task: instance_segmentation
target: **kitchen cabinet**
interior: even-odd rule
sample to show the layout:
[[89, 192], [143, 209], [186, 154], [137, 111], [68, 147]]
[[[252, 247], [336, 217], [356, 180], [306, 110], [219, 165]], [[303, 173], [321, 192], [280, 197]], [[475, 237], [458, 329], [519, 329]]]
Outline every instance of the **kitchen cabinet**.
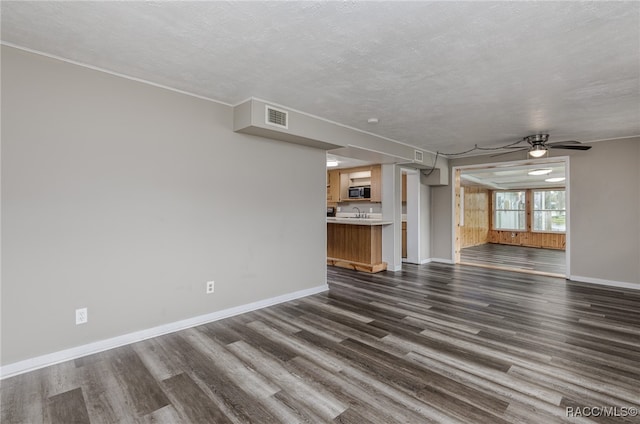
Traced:
[[[369, 166], [344, 169], [340, 170], [340, 175], [339, 179], [340, 183], [339, 194], [339, 201], [344, 202], [364, 201], [371, 202], [381, 202], [381, 165], [373, 165]], [[350, 199], [348, 195], [348, 188], [356, 186], [370, 186], [371, 190], [371, 197], [367, 199]]]
[[388, 222], [373, 222], [369, 220], [346, 222], [335, 221], [330, 222], [328, 218], [327, 227], [327, 264], [370, 273], [375, 273], [386, 270], [388, 264], [382, 260], [382, 226], [392, 224]]
[[340, 199], [340, 170], [332, 170], [327, 172], [327, 204], [333, 204], [337, 203]]
[[381, 202], [381, 165], [375, 165], [371, 167], [371, 197], [370, 202]]
[[401, 257], [403, 258], [407, 258], [407, 222], [403, 220], [402, 225], [402, 253]]
[[402, 174], [402, 202], [405, 203], [406, 203], [407, 199], [407, 174]]

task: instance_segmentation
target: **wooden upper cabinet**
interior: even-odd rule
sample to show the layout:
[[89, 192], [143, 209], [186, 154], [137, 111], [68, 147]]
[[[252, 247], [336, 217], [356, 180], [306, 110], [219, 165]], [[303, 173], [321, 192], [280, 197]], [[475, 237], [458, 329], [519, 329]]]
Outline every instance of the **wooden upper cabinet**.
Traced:
[[371, 197], [370, 202], [381, 202], [381, 165], [373, 165], [371, 168]]
[[[362, 201], [381, 202], [381, 165], [372, 165], [363, 167], [351, 168], [329, 171], [327, 177], [327, 202], [333, 202]], [[366, 185], [370, 186], [371, 191], [371, 195], [370, 199], [349, 199], [348, 195], [349, 187]]]
[[332, 203], [337, 203], [340, 199], [340, 170], [332, 170], [327, 172], [327, 202]]
[[339, 172], [339, 201], [344, 202], [349, 201], [348, 194], [349, 182], [348, 169], [344, 169]]

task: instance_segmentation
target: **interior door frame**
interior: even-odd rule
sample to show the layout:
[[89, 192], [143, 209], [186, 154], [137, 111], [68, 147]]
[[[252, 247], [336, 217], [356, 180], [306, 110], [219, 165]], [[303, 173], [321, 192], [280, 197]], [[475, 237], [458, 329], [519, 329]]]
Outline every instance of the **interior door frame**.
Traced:
[[564, 162], [565, 170], [566, 221], [566, 230], [565, 259], [566, 265], [565, 274], [565, 278], [569, 278], [570, 274], [571, 224], [570, 169], [570, 156], [559, 156], [537, 159], [531, 159], [503, 162], [482, 163], [478, 164], [458, 166], [452, 166], [452, 196], [451, 194], [452, 201], [451, 205], [452, 209], [452, 227], [451, 231], [452, 243], [451, 257], [454, 264], [460, 263], [460, 227], [459, 223], [460, 209], [460, 172], [465, 170], [493, 168], [507, 168], [512, 166], [533, 165], [537, 166], [552, 163]]

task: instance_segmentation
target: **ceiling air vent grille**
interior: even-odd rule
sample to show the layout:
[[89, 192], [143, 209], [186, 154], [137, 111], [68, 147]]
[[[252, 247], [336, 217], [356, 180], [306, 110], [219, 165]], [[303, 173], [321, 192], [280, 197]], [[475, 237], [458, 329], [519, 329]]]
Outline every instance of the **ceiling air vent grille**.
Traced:
[[273, 125], [278, 127], [288, 129], [288, 112], [275, 108], [272, 106], [267, 105], [265, 111], [265, 119], [267, 124]]
[[423, 152], [419, 151], [420, 150], [415, 150], [414, 161], [422, 163], [423, 161]]

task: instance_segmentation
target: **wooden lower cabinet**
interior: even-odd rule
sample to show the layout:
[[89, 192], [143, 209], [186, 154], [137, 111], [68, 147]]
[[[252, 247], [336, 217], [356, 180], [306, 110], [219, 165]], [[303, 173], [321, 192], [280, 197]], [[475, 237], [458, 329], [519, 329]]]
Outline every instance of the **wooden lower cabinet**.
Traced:
[[327, 264], [372, 273], [378, 272], [386, 270], [387, 264], [382, 261], [382, 225], [362, 225], [331, 223], [327, 223]]

